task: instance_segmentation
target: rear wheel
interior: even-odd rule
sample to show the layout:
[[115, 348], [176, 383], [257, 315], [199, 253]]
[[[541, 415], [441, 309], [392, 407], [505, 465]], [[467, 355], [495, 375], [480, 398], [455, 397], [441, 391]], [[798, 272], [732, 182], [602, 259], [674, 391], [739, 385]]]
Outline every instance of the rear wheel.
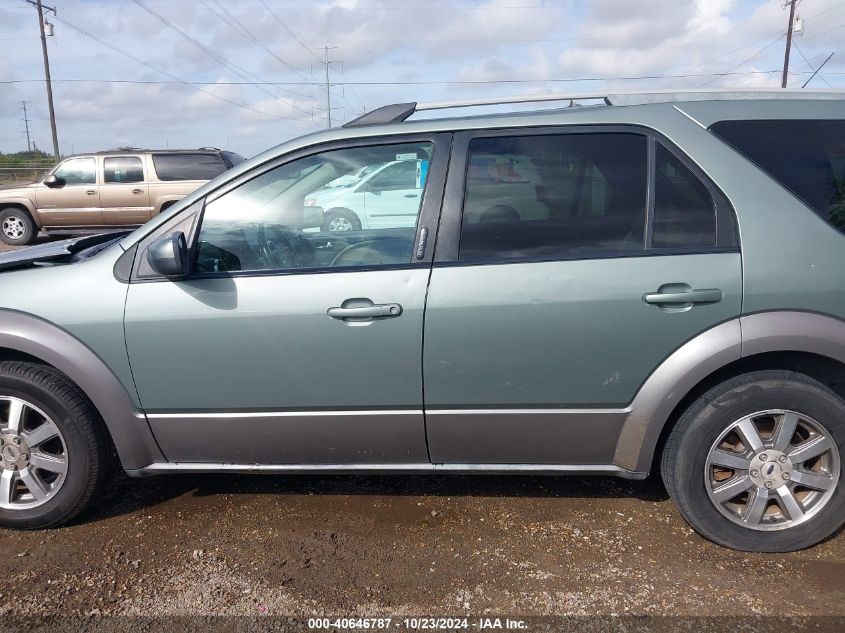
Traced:
[[17, 208], [7, 208], [0, 211], [0, 240], [9, 245], [24, 245], [31, 244], [35, 239], [37, 235], [37, 229], [33, 220], [27, 211]]
[[108, 455], [100, 421], [91, 404], [78, 388], [63, 375], [46, 366], [19, 362], [1, 362], [0, 367], [0, 526], [18, 528], [43, 528], [57, 526], [70, 520], [83, 510], [104, 478]]
[[842, 456], [845, 451], [845, 401], [822, 384], [806, 376], [787, 371], [760, 371], [738, 376], [710, 390], [691, 405], [672, 430], [663, 453], [662, 474], [669, 492], [687, 521], [704, 537], [726, 546], [747, 551], [786, 552], [811, 546], [833, 534], [845, 521], [845, 494], [842, 483]]

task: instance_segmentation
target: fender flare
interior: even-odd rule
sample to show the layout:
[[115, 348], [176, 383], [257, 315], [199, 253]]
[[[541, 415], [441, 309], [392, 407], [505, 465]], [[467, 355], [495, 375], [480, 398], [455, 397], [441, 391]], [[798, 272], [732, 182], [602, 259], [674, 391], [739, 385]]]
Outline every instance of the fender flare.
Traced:
[[56, 325], [31, 314], [7, 309], [0, 309], [0, 347], [23, 353], [36, 358], [60, 371], [76, 384], [92, 402], [100, 414], [109, 432], [123, 466], [126, 470], [141, 468], [164, 458], [155, 441], [144, 413], [137, 410], [124, 386], [101, 358], [75, 336]]
[[650, 470], [660, 436], [675, 408], [695, 386], [718, 370], [742, 358], [769, 352], [809, 352], [845, 363], [845, 322], [836, 318], [816, 313], [797, 311], [771, 311], [747, 315], [718, 325], [698, 335], [683, 345], [661, 363], [642, 385], [630, 405], [615, 452], [614, 464], [633, 471], [646, 472]]

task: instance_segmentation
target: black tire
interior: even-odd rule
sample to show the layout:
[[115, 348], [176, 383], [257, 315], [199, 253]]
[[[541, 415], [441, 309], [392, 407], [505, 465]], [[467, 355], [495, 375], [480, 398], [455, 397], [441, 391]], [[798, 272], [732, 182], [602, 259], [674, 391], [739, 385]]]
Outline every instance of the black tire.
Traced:
[[100, 417], [82, 391], [64, 375], [47, 366], [13, 361], [0, 362], [0, 396], [10, 396], [24, 399], [37, 407], [53, 421], [61, 433], [66, 447], [67, 471], [64, 482], [53, 497], [36, 507], [27, 509], [0, 509], [0, 526], [9, 528], [38, 529], [53, 527], [66, 523], [82, 512], [106, 478], [109, 461], [108, 443]]
[[[327, 232], [334, 232], [329, 228], [332, 220], [342, 218], [348, 221], [352, 228], [350, 230], [355, 231], [359, 231], [363, 228], [359, 218], [353, 211], [342, 208], [334, 208], [325, 213], [323, 224], [320, 231]], [[345, 232], [343, 231], [335, 231], [338, 232]]]
[[753, 413], [775, 409], [784, 409], [799, 412], [816, 420], [830, 435], [839, 453], [841, 463], [845, 450], [845, 401], [821, 383], [805, 375], [783, 370], [767, 370], [747, 373], [725, 381], [698, 398], [681, 416], [668, 438], [662, 454], [661, 473], [668, 492], [687, 522], [700, 534], [711, 541], [737, 550], [757, 552], [786, 552], [799, 550], [817, 544], [835, 533], [845, 522], [845, 488], [841, 472], [835, 490], [825, 505], [804, 523], [774, 531], [763, 531], [740, 525], [725, 517], [710, 499], [705, 478], [705, 467], [710, 449], [731, 424]]
[[[27, 245], [33, 243], [37, 237], [38, 231], [33, 219], [27, 211], [14, 207], [0, 209], [0, 240], [5, 243], [11, 245]], [[7, 234], [6, 227], [6, 221], [14, 221], [23, 227], [23, 231], [19, 237], [14, 237]]]
[[483, 212], [479, 219], [479, 223], [508, 222], [517, 222], [521, 221], [521, 217], [517, 211], [514, 208], [507, 205], [494, 205]]

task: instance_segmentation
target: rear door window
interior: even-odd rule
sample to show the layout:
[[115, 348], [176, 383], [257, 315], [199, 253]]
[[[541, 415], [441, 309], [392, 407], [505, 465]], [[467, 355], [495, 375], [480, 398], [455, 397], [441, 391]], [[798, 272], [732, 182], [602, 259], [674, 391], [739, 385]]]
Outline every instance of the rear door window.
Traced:
[[104, 183], [135, 183], [144, 181], [144, 176], [142, 162], [139, 157], [109, 157], [104, 159]]
[[159, 180], [166, 181], [193, 180], [209, 180], [226, 171], [227, 167], [221, 158], [215, 154], [197, 154], [182, 153], [178, 154], [152, 154], [154, 167]]
[[470, 142], [459, 256], [460, 260], [510, 260], [551, 259], [589, 253], [604, 256], [621, 251], [644, 250], [646, 221], [648, 166], [647, 138], [639, 133], [607, 133], [532, 135], [517, 137], [476, 138]]
[[718, 122], [711, 127], [711, 131], [761, 168], [839, 230], [845, 233], [845, 120], [738, 120]]

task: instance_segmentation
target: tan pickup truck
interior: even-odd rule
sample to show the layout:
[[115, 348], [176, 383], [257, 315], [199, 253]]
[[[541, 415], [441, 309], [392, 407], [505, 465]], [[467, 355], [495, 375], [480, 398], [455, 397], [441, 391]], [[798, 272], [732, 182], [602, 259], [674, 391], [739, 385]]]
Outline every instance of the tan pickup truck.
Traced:
[[0, 239], [7, 244], [20, 245], [33, 243], [39, 231], [70, 233], [140, 225], [205, 183], [243, 160], [238, 154], [213, 148], [203, 148], [196, 150], [146, 150], [112, 151], [69, 157], [34, 183], [18, 186], [0, 187]]

